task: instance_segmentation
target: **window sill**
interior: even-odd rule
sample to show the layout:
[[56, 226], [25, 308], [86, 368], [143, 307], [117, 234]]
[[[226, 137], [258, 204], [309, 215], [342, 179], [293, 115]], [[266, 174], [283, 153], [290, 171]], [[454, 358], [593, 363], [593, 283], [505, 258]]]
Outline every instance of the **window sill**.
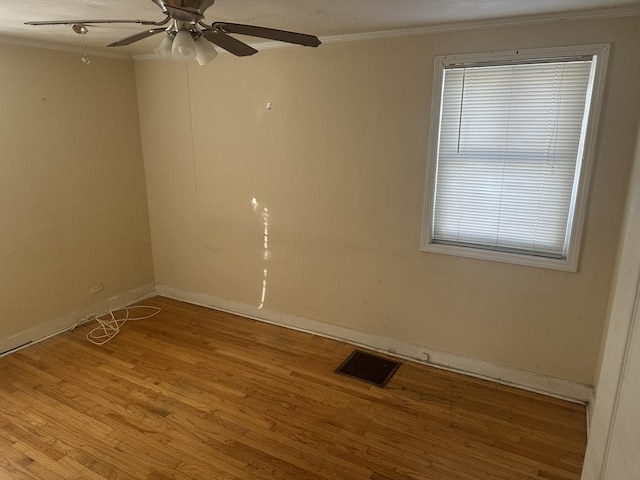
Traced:
[[421, 252], [449, 255], [512, 264], [540, 268], [550, 269], [571, 272], [577, 272], [577, 258], [570, 258], [559, 259], [500, 251], [486, 250], [477, 248], [430, 243], [421, 248]]

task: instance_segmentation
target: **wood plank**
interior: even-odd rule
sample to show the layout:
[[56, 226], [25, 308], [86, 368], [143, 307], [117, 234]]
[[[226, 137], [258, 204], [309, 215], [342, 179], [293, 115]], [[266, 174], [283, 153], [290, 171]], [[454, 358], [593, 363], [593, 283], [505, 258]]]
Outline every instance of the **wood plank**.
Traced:
[[343, 343], [156, 296], [145, 302], [164, 310], [152, 319], [127, 323], [116, 338], [104, 346], [91, 345], [83, 337], [92, 326], [88, 324], [0, 359], [0, 478], [103, 479], [136, 478], [154, 480], [218, 479], [437, 480], [579, 480], [586, 442], [585, 410], [583, 406], [486, 381], [405, 361], [384, 390], [332, 372], [354, 348]]

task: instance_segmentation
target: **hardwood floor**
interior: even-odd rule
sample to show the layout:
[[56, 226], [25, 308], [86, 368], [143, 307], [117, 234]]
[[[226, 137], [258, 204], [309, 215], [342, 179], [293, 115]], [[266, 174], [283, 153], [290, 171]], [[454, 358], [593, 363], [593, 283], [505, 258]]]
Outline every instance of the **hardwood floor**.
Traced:
[[556, 480], [579, 479], [586, 441], [585, 410], [582, 406], [405, 361], [384, 390], [332, 372], [352, 350], [354, 346], [158, 297], [144, 302], [164, 309], [156, 318], [126, 324], [121, 334], [105, 346], [95, 346], [84, 340], [88, 325], [55, 337], [0, 359], [0, 479], [249, 479], [494, 480], [535, 479]]

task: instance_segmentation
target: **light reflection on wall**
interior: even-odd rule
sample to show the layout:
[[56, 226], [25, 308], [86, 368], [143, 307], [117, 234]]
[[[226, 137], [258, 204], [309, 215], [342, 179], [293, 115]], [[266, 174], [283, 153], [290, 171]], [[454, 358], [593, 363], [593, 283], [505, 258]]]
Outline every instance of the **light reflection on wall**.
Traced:
[[261, 309], [263, 308], [266, 296], [268, 269], [270, 265], [270, 256], [268, 242], [269, 233], [268, 229], [269, 225], [269, 212], [268, 208], [264, 208], [260, 209], [260, 205], [255, 197], [250, 201], [255, 213], [259, 212], [263, 221], [263, 259], [265, 263], [263, 271], [262, 291], [261, 292], [260, 302], [258, 308]]

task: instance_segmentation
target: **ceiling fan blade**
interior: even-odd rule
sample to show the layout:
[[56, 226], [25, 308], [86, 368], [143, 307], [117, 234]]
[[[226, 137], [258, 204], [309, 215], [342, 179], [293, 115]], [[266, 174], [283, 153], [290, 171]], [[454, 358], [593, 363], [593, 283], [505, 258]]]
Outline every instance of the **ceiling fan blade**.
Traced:
[[188, 22], [196, 23], [205, 18], [202, 14], [189, 10], [177, 7], [172, 6], [164, 3], [164, 8], [169, 15], [177, 20]]
[[65, 20], [43, 21], [33, 21], [25, 22], [26, 25], [54, 25], [91, 24], [100, 24], [123, 23], [133, 24], [150, 25], [158, 25], [166, 23], [166, 19], [160, 22], [140, 20], [121, 20], [117, 19], [111, 20], [106, 20]]
[[202, 32], [202, 35], [208, 40], [213, 43], [235, 55], [240, 57], [253, 55], [258, 51], [250, 46], [232, 37], [221, 31], [213, 29], [209, 29]]
[[214, 29], [219, 29], [227, 33], [241, 34], [268, 39], [306, 46], [315, 47], [319, 46], [321, 42], [316, 36], [305, 34], [257, 26], [222, 22], [215, 22], [213, 25]]
[[166, 31], [166, 28], [154, 28], [156, 29], [151, 29], [140, 32], [133, 35], [128, 36], [116, 42], [106, 45], [109, 47], [114, 47], [128, 45], [148, 37]]

